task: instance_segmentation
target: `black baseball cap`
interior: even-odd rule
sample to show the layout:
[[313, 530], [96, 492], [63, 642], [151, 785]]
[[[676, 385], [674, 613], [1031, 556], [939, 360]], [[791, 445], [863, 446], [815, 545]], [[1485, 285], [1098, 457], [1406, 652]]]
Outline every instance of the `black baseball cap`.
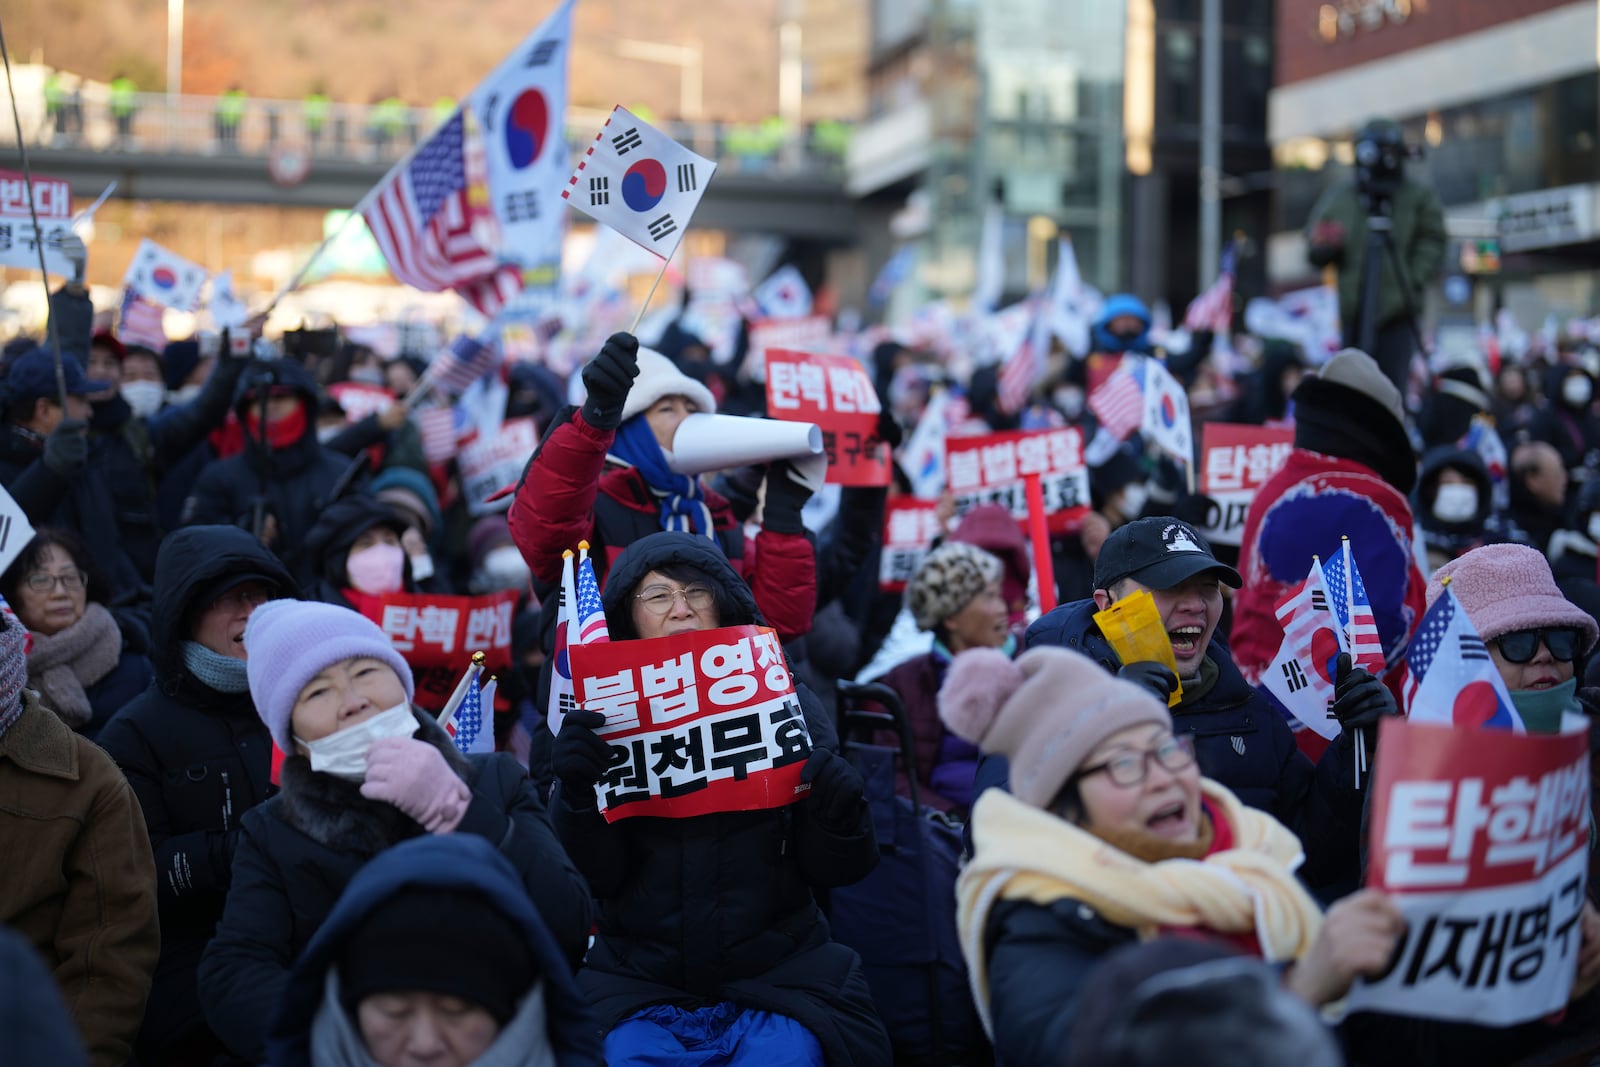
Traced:
[[1171, 589], [1196, 574], [1214, 571], [1220, 580], [1234, 589], [1243, 586], [1242, 578], [1236, 570], [1216, 559], [1208, 542], [1194, 527], [1174, 517], [1152, 516], [1135, 520], [1113, 531], [1105, 540], [1096, 561], [1094, 579], [1096, 589], [1106, 589], [1125, 578], [1132, 578], [1148, 588], [1158, 590]]

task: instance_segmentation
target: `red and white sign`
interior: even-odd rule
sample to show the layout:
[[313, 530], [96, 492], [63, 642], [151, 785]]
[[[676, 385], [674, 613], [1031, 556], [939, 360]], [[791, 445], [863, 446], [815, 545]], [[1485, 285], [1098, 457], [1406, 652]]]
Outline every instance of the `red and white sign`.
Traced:
[[60, 251], [62, 241], [71, 235], [71, 195], [69, 183], [65, 180], [38, 176], [33, 177], [34, 205], [38, 218], [37, 231], [30, 214], [26, 183], [21, 173], [0, 169], [0, 266], [39, 270], [39, 250], [42, 234], [45, 268], [49, 273], [70, 276], [74, 267]]
[[1213, 544], [1239, 546], [1249, 506], [1260, 487], [1283, 466], [1294, 448], [1292, 428], [1271, 428], [1254, 425], [1207, 422], [1202, 428], [1200, 492], [1215, 502], [1208, 512], [1202, 531]]
[[744, 372], [753, 381], [763, 381], [768, 352], [781, 349], [797, 352], [819, 352], [830, 347], [834, 339], [830, 321], [827, 316], [814, 315], [799, 318], [759, 320], [751, 323]]
[[502, 674], [512, 665], [512, 620], [518, 595], [516, 591], [505, 591], [479, 596], [455, 596], [439, 594], [391, 594], [363, 599], [361, 610], [384, 630], [393, 645], [413, 669], [416, 704], [436, 713], [444, 708], [474, 652], [484, 652], [487, 675]]
[[876, 434], [881, 407], [869, 376], [859, 362], [847, 356], [818, 355], [775, 348], [767, 353], [767, 406], [770, 417], [781, 420], [814, 423], [821, 429], [828, 462], [826, 481], [847, 486], [885, 486], [891, 481], [890, 451]]
[[1357, 983], [1348, 1000], [1350, 1008], [1509, 1027], [1564, 1008], [1575, 975], [1588, 859], [1589, 760], [1587, 731], [1541, 736], [1461, 729], [1390, 718], [1382, 722], [1370, 824], [1369, 885], [1390, 892], [1408, 924], [1389, 970], [1381, 977]]
[[610, 768], [596, 787], [598, 807], [608, 821], [639, 815], [682, 818], [715, 812], [768, 809], [788, 805], [808, 791], [799, 778], [811, 750], [810, 738], [784, 654], [773, 629], [741, 625], [654, 639], [568, 646], [577, 703], [584, 709], [604, 714], [608, 722], [597, 731], [613, 748]]
[[355, 423], [368, 416], [382, 412], [393, 406], [396, 398], [392, 392], [383, 387], [364, 383], [346, 381], [329, 385], [326, 390], [339, 404], [345, 415], [347, 423]]
[[936, 502], [901, 496], [887, 502], [880, 562], [880, 590], [891, 593], [902, 593], [941, 531]]
[[1019, 521], [1026, 521], [1028, 515], [1025, 482], [1027, 475], [1040, 475], [1050, 533], [1059, 534], [1075, 531], [1090, 507], [1089, 475], [1083, 456], [1082, 436], [1078, 429], [1072, 427], [1033, 431], [1010, 431], [977, 436], [948, 438], [945, 443], [946, 487], [956, 497], [957, 512], [963, 514], [978, 504], [998, 503], [1008, 508]]
[[460, 447], [457, 458], [462, 484], [462, 492], [470, 514], [478, 516], [506, 510], [510, 504], [510, 494], [490, 504], [485, 499], [507, 485], [514, 485], [520, 478], [522, 470], [538, 443], [537, 429], [531, 416], [504, 421], [497, 436], [487, 439], [479, 435]]

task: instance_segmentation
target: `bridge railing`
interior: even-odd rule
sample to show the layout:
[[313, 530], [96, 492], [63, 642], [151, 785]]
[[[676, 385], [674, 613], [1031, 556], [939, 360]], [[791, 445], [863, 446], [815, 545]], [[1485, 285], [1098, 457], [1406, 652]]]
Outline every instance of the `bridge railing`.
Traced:
[[[48, 106], [42, 94], [18, 93], [24, 138], [32, 145], [52, 150], [137, 154], [266, 158], [293, 149], [320, 160], [383, 165], [402, 158], [446, 117], [426, 108], [387, 109], [380, 106], [329, 103], [320, 109], [303, 101], [245, 98], [231, 112], [224, 97], [133, 94], [131, 100], [115, 101], [103, 87], [90, 84]], [[770, 173], [787, 177], [839, 175], [842, 171], [849, 130], [834, 122], [789, 129], [772, 120], [758, 124], [656, 122], [662, 131], [702, 155], [743, 172]], [[566, 134], [570, 146], [582, 151], [606, 119], [606, 112], [570, 109]], [[0, 144], [14, 145], [17, 139], [10, 123], [0, 124]]]

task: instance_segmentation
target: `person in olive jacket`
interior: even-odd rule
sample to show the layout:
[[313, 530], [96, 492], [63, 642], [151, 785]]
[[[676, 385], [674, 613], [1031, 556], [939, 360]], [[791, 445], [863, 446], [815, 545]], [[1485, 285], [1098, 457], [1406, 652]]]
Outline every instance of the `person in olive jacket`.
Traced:
[[122, 769], [142, 807], [156, 861], [162, 948], [140, 1041], [140, 1051], [154, 1062], [178, 1062], [223, 1051], [201, 1014], [196, 981], [200, 957], [221, 916], [243, 814], [276, 791], [270, 782], [272, 739], [256, 713], [248, 688], [242, 636], [249, 614], [264, 600], [295, 595], [294, 581], [276, 556], [246, 531], [230, 526], [195, 526], [169, 534], [158, 556], [155, 576], [152, 660], [157, 672], [157, 683], [123, 708], [103, 729], [98, 740]]

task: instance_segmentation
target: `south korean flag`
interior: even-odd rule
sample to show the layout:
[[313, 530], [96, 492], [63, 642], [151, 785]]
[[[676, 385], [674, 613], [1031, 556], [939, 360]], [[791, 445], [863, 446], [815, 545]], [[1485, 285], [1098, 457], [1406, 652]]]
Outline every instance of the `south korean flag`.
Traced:
[[136, 251], [125, 275], [124, 286], [148, 301], [181, 311], [193, 311], [198, 306], [202, 287], [210, 275], [205, 269], [145, 238]]
[[665, 260], [673, 255], [717, 165], [695, 154], [618, 105], [582, 159], [561, 196], [570, 204]]

